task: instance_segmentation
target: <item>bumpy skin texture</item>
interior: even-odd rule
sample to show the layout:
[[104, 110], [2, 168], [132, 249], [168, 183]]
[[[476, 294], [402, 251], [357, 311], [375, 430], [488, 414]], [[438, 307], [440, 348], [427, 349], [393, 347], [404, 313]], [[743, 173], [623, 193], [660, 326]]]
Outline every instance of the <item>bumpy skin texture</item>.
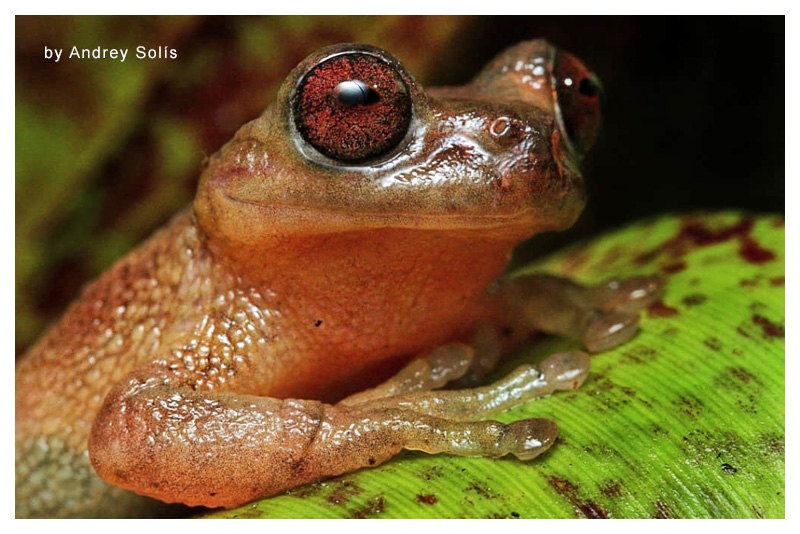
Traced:
[[[16, 511], [18, 516], [135, 516], [174, 512], [157, 500], [207, 506], [233, 506], [314, 480], [381, 463], [403, 448], [471, 455], [534, 457], [552, 444], [557, 434], [554, 423], [534, 418], [509, 425], [476, 420], [533, 397], [579, 386], [589, 369], [584, 353], [554, 355], [538, 368], [527, 367], [482, 390], [431, 391], [451, 381], [473, 385], [494, 366], [501, 352], [537, 328], [582, 339], [590, 351], [621, 343], [636, 332], [636, 310], [660, 290], [652, 279], [585, 289], [565, 281], [534, 277], [496, 284], [514, 245], [536, 232], [569, 227], [584, 207], [583, 186], [575, 158], [561, 132], [552, 87], [553, 46], [536, 40], [509, 49], [467, 86], [424, 91], [393, 57], [375, 48], [351, 44], [325, 49], [304, 60], [288, 77], [274, 106], [243, 128], [207, 165], [194, 204], [84, 290], [80, 298], [18, 364], [16, 375]], [[340, 52], [373, 54], [399, 73], [413, 100], [413, 119], [403, 142], [382, 157], [356, 165], [333, 161], [310, 147], [295, 130], [293, 98], [299, 80], [314, 66]], [[500, 341], [499, 326], [513, 333]]]

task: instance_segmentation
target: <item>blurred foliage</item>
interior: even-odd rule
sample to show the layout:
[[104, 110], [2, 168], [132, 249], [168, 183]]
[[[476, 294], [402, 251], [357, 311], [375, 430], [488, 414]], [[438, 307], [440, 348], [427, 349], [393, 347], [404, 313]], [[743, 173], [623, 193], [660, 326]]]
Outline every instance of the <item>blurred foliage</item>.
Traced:
[[[559, 423], [559, 439], [550, 451], [529, 463], [508, 459], [468, 458], [407, 452], [376, 468], [365, 469], [231, 510], [214, 511], [209, 517], [331, 518], [351, 517], [422, 518], [451, 517], [559, 518], [574, 517], [603, 518], [777, 518], [785, 516], [785, 300], [784, 219], [726, 213], [685, 217], [668, 216], [634, 224], [573, 247], [524, 268], [521, 272], [551, 272], [595, 284], [607, 279], [609, 271], [620, 277], [661, 273], [669, 279], [663, 300], [642, 314], [641, 334], [628, 343], [593, 357], [590, 376], [580, 389], [528, 402], [496, 417], [503, 423], [529, 417], [547, 417]], [[494, 378], [504, 375], [522, 362], [536, 362], [555, 352], [580, 349], [575, 342], [551, 337], [536, 341], [503, 366]]]
[[[217, 150], [243, 123], [257, 116], [272, 100], [285, 75], [306, 55], [325, 45], [341, 42], [368, 42], [390, 49], [423, 82], [437, 60], [444, 58], [453, 38], [467, 23], [462, 17], [240, 17], [218, 18], [184, 17], [80, 17], [17, 17], [16, 22], [16, 350], [19, 355], [72, 300], [83, 283], [97, 275], [191, 200], [203, 159]], [[82, 48], [129, 48], [126, 62], [108, 59], [66, 60], [71, 46]], [[178, 50], [178, 60], [140, 60], [132, 57], [140, 44], [150, 48], [167, 46]], [[43, 59], [43, 46], [66, 49], [59, 62]]]

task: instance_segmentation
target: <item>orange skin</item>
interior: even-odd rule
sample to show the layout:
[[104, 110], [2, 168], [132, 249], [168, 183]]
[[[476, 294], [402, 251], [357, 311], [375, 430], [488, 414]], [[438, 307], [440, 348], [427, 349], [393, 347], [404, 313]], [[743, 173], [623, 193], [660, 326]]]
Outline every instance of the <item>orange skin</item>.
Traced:
[[[507, 425], [473, 421], [488, 413], [466, 391], [444, 409], [425, 408], [440, 376], [480, 378], [496, 361], [485, 350], [452, 343], [470, 341], [480, 324], [514, 325], [514, 343], [536, 327], [581, 338], [589, 328], [599, 340], [597, 311], [619, 288], [580, 288], [571, 283], [537, 279], [490, 294], [486, 290], [502, 273], [514, 246], [536, 232], [569, 228], [584, 207], [584, 189], [575, 154], [559, 125], [552, 86], [553, 46], [534, 40], [507, 50], [465, 87], [424, 91], [392, 56], [375, 49], [351, 44], [346, 48], [379, 55], [398, 70], [411, 95], [415, 111], [407, 136], [391, 154], [365, 164], [336, 164], [307, 146], [292, 127], [292, 93], [307, 70], [339, 49], [329, 47], [309, 57], [288, 76], [274, 105], [241, 129], [204, 169], [194, 204], [95, 281], [18, 364], [16, 375], [17, 516], [151, 515], [171, 512], [156, 500], [206, 506], [233, 506], [312, 481], [385, 461], [402, 449], [530, 458], [555, 440], [555, 425], [540, 419]], [[550, 365], [555, 371], [526, 371], [513, 380], [528, 380], [538, 395], [578, 386], [587, 371], [588, 359], [574, 355]], [[420, 384], [399, 379], [338, 404], [328, 404], [387, 380], [408, 362], [445, 344], [444, 351], [410, 365]], [[555, 297], [528, 307], [514, 296], [540, 283]], [[385, 430], [391, 422], [422, 422], [437, 435]], [[627, 313], [602, 317], [625, 323], [624, 334], [606, 345], [622, 342], [635, 332], [636, 316]], [[364, 425], [360, 439], [330, 437], [357, 421]], [[558, 299], [570, 292], [591, 305], [558, 307]], [[539, 441], [535, 452], [520, 445], [533, 436]], [[467, 430], [474, 443], [454, 438]]]

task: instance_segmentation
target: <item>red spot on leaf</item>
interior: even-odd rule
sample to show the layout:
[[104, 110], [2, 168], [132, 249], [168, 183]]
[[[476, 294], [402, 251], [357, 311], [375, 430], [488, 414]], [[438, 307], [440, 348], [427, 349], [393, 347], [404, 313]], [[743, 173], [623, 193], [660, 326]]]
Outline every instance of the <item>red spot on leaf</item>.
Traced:
[[437, 504], [438, 500], [435, 495], [431, 494], [420, 494], [416, 496], [418, 502], [430, 505]]
[[762, 330], [765, 336], [770, 337], [774, 337], [785, 338], [785, 326], [775, 323], [760, 315], [754, 314], [752, 317], [752, 322], [762, 327]]
[[764, 248], [760, 245], [751, 237], [747, 235], [747, 237], [742, 238], [739, 250], [739, 255], [748, 262], [756, 264], [762, 264], [774, 260], [776, 257], [775, 253], [769, 250]]
[[591, 500], [584, 500], [579, 497], [577, 486], [569, 481], [552, 475], [549, 480], [549, 484], [554, 488], [557, 493], [565, 498], [575, 509], [580, 511], [586, 517], [592, 519], [606, 519], [609, 517], [599, 504]]
[[660, 301], [653, 302], [648, 308], [648, 316], [653, 317], [669, 317], [677, 315], [679, 312], [678, 310], [670, 306], [666, 305], [663, 301], [659, 300]]
[[[761, 246], [750, 235], [756, 222], [748, 216], [731, 225], [714, 228], [710, 227], [703, 221], [691, 218], [685, 220], [677, 235], [665, 241], [654, 249], [641, 254], [633, 261], [640, 265], [649, 263], [662, 254], [668, 254], [674, 258], [678, 258], [686, 254], [694, 248], [708, 246], [735, 239], [740, 241], [739, 255], [750, 263], [761, 264], [775, 259], [775, 253]], [[670, 269], [676, 269], [680, 261], [661, 268], [666, 272], [671, 272]]]
[[673, 263], [663, 266], [661, 269], [664, 273], [673, 274], [684, 270], [688, 267], [685, 261], [680, 261]]

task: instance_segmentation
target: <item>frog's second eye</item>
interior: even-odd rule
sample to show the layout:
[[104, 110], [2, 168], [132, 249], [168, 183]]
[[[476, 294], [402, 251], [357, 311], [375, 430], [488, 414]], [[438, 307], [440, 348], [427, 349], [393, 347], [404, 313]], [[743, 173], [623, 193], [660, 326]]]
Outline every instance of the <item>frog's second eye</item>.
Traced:
[[559, 120], [563, 130], [573, 147], [581, 154], [585, 153], [595, 141], [600, 123], [600, 85], [597, 79], [578, 59], [571, 55], [563, 52], [557, 52], [554, 63], [553, 72], [555, 83], [556, 100], [559, 113]]
[[294, 102], [294, 118], [296, 126], [304, 139], [321, 153], [336, 160], [354, 162], [380, 157], [395, 148], [405, 136], [409, 127], [412, 115], [410, 94], [400, 75], [395, 68], [380, 58], [370, 54], [355, 52], [336, 56], [318, 64], [307, 73], [299, 85]]

